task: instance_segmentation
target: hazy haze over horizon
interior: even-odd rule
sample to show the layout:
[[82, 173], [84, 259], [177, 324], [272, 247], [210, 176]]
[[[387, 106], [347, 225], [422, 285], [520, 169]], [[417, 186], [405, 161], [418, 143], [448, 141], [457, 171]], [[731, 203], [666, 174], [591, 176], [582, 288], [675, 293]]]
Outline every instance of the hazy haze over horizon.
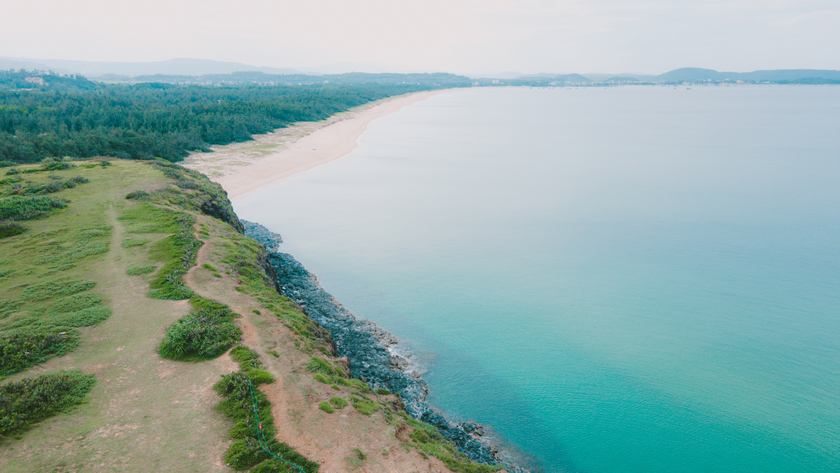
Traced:
[[246, 63], [258, 66], [304, 68], [337, 63], [355, 63], [370, 71], [442, 71], [471, 74], [516, 71], [525, 73], [620, 72], [657, 74], [685, 66], [740, 72], [764, 69], [840, 69], [840, 4], [828, 0], [706, 1], [641, 0], [625, 2], [615, 0], [525, 1], [497, 0], [427, 1], [245, 0], [234, 4], [217, 0], [149, 1], [144, 2], [85, 0], [73, 2], [12, 0], [6, 3], [6, 20], [0, 33], [0, 56], [74, 60], [145, 62], [187, 57]]

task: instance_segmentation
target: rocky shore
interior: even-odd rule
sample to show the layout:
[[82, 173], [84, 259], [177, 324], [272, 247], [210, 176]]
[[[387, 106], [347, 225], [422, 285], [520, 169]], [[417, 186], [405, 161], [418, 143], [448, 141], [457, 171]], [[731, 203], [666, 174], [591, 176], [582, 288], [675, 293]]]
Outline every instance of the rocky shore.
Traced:
[[510, 471], [516, 473], [527, 473], [527, 471], [506, 461], [498, 447], [486, 436], [481, 425], [470, 422], [457, 423], [448, 419], [440, 412], [434, 409], [425, 401], [428, 390], [427, 384], [406, 357], [391, 349], [397, 342], [391, 334], [367, 320], [359, 320], [318, 285], [316, 278], [291, 256], [276, 250], [281, 242], [280, 237], [258, 224], [243, 221], [246, 235], [264, 245], [268, 254], [269, 274], [274, 273], [279, 291], [299, 304], [307, 315], [331, 333], [338, 356], [348, 358], [351, 376], [366, 382], [375, 388], [384, 388], [394, 393], [398, 393], [405, 404], [406, 411], [414, 418], [434, 425], [462, 451], [475, 461], [493, 465], [502, 463]]

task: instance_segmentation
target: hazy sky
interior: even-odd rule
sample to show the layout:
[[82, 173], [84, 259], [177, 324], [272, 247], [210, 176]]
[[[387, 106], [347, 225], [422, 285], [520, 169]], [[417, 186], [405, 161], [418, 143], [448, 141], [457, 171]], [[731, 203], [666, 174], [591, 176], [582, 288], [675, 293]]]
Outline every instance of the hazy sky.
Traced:
[[108, 61], [153, 61], [185, 57], [241, 62], [259, 66], [302, 67], [344, 62], [375, 63], [397, 70], [438, 70], [463, 73], [514, 71], [527, 72], [627, 72], [658, 73], [687, 66], [733, 71], [788, 68], [840, 69], [840, 1], [836, 0], [405, 0], [140, 0], [0, 0], [3, 14], [0, 23], [0, 56]]

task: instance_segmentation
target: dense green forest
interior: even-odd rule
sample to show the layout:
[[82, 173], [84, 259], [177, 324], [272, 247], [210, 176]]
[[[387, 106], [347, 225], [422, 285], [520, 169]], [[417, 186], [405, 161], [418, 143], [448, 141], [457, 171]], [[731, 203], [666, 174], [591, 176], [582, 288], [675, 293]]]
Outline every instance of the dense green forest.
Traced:
[[[298, 121], [314, 121], [368, 102], [395, 95], [456, 85], [432, 80], [410, 82], [394, 75], [385, 81], [371, 81], [339, 85], [325, 84], [294, 86], [241, 86], [215, 87], [153, 83], [126, 85], [108, 85], [92, 82], [78, 76], [37, 75], [23, 71], [0, 73], [0, 84], [20, 84], [31, 90], [9, 90], [17, 87], [0, 87], [0, 160], [18, 163], [36, 162], [48, 157], [79, 157], [110, 156], [128, 159], [148, 159], [156, 157], [178, 162], [194, 150], [206, 150], [211, 145], [245, 141], [254, 134], [265, 133]], [[25, 77], [40, 77], [41, 81], [31, 79], [27, 82]], [[462, 80], [456, 84], [461, 86], [469, 84]]]

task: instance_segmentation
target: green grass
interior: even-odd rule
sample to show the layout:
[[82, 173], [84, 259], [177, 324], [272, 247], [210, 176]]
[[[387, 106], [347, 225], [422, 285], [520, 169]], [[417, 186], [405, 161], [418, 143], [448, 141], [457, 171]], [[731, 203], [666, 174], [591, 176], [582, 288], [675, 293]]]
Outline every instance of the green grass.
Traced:
[[340, 397], [332, 397], [329, 401], [329, 402], [334, 408], [339, 409], [340, 409], [347, 406], [348, 402], [344, 399]]
[[25, 220], [29, 220], [44, 216], [51, 211], [57, 209], [65, 208], [68, 205], [66, 200], [52, 197], [36, 196], [14, 196], [0, 198], [0, 220], [13, 220], [18, 221]]
[[[5, 297], [0, 303], [0, 375], [10, 375], [69, 352], [79, 345], [79, 332], [74, 328], [94, 325], [108, 318], [110, 314], [102, 295], [88, 293], [96, 284], [85, 276], [108, 250], [112, 232], [111, 226], [105, 223], [99, 195], [111, 186], [106, 176], [98, 175], [102, 171], [79, 168], [65, 172], [72, 166], [50, 166], [23, 170], [22, 174], [3, 179], [0, 183], [0, 206], [3, 217], [18, 220], [30, 219], [27, 232], [14, 231], [0, 240], [0, 254], [5, 256], [0, 268], [0, 293]], [[54, 191], [59, 192], [59, 196], [11, 195]], [[13, 228], [17, 223], [11, 220], [3, 220], [1, 228]], [[69, 178], [61, 175], [66, 172], [85, 174]]]
[[382, 407], [376, 402], [365, 398], [359, 397], [355, 395], [351, 395], [350, 400], [355, 409], [359, 412], [364, 415], [370, 415]]
[[13, 330], [4, 332], [0, 337], [0, 376], [5, 376], [22, 371], [36, 364], [42, 363], [55, 356], [61, 356], [73, 350], [79, 343], [78, 332], [70, 329], [64, 330], [51, 327], [43, 328], [24, 327], [25, 330]]
[[27, 378], [17, 382], [10, 383], [0, 386], [0, 439], [19, 434], [31, 428], [34, 424], [83, 402], [87, 393], [91, 390], [95, 382], [95, 377], [76, 371], [70, 371], [43, 375], [36, 378]]
[[347, 377], [346, 373], [342, 367], [335, 366], [333, 363], [321, 357], [313, 356], [307, 366], [308, 370], [314, 373], [321, 373], [330, 376]]
[[319, 404], [319, 409], [325, 412], [330, 414], [334, 412], [334, 409], [330, 402], [326, 401], [324, 401]]
[[[278, 442], [273, 438], [276, 432], [271, 411], [271, 406], [266, 396], [256, 387], [263, 383], [259, 380], [251, 379], [250, 373], [261, 371], [263, 366], [258, 353], [246, 347], [238, 346], [231, 350], [231, 357], [240, 364], [241, 371], [225, 375], [214, 387], [215, 391], [225, 399], [218, 405], [218, 409], [235, 423], [229, 434], [236, 441], [228, 448], [223, 460], [235, 470], [244, 470], [252, 468], [251, 472], [287, 472], [288, 465], [275, 459], [260, 447], [258, 441], [260, 430], [254, 416], [254, 399], [262, 429], [262, 433], [269, 451], [287, 461], [299, 466], [307, 473], [317, 473], [319, 467], [317, 463], [310, 461], [286, 444]], [[254, 386], [253, 397], [248, 383], [249, 379]]]
[[434, 426], [411, 418], [406, 413], [399, 413], [409, 426], [415, 427], [410, 436], [409, 445], [423, 454], [434, 456], [443, 462], [452, 472], [475, 473], [490, 473], [504, 469], [503, 465], [488, 465], [474, 462], [462, 452], [458, 450], [452, 442], [445, 438]]
[[146, 265], [142, 266], [137, 266], [127, 269], [126, 274], [130, 276], [133, 276], [147, 274], [154, 272], [157, 268], [157, 265]]
[[238, 315], [228, 309], [202, 309], [197, 312], [192, 313], [178, 320], [167, 329], [165, 336], [158, 349], [158, 353], [165, 358], [183, 361], [193, 361], [216, 358], [241, 339], [241, 332], [231, 321]]
[[18, 235], [26, 231], [26, 227], [20, 224], [10, 220], [0, 221], [0, 239], [6, 238]]
[[59, 296], [69, 295], [74, 294], [92, 289], [96, 283], [92, 281], [80, 280], [73, 280], [66, 278], [60, 278], [49, 280], [34, 284], [25, 288], [21, 298], [27, 301], [41, 301]]
[[144, 245], [150, 241], [150, 240], [142, 238], [127, 238], [122, 243], [122, 248], [130, 248]]

